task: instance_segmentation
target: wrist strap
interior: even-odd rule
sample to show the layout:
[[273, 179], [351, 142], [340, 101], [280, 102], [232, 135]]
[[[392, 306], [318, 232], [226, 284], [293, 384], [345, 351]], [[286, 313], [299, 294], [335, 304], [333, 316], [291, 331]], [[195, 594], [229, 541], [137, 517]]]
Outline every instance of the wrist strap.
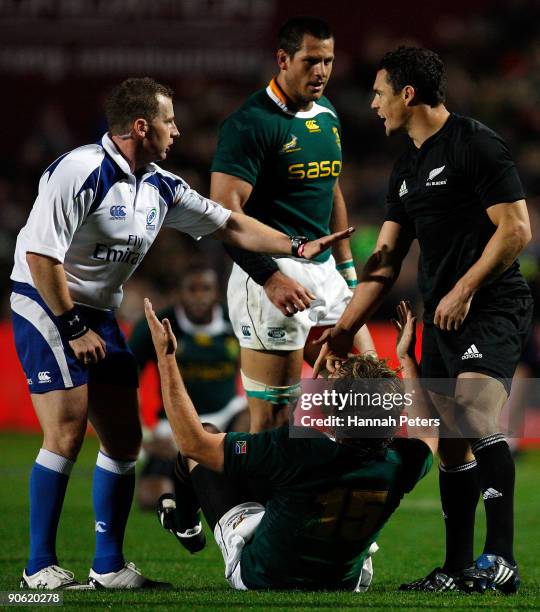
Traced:
[[350, 289], [354, 289], [357, 285], [357, 275], [353, 260], [351, 259], [340, 263], [336, 265], [336, 270], [340, 273], [347, 283]]
[[336, 264], [336, 269], [339, 271], [349, 268], [354, 268], [354, 263], [353, 259], [349, 259], [338, 264]]
[[291, 253], [293, 257], [303, 258], [303, 254], [305, 243], [309, 242], [309, 238], [305, 236], [290, 236], [291, 244]]
[[76, 305], [72, 309], [56, 317], [57, 325], [62, 338], [67, 341], [75, 340], [85, 334], [89, 328], [84, 317]]

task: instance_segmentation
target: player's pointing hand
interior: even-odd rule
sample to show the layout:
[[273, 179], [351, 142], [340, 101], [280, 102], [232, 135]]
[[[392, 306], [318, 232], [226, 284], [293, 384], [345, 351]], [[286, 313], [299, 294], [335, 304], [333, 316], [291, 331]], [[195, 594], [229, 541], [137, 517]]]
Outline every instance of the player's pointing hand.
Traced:
[[349, 238], [355, 230], [354, 226], [347, 229], [325, 236], [316, 240], [310, 241], [305, 243], [301, 256], [306, 259], [310, 260], [334, 245], [336, 243], [342, 240]]

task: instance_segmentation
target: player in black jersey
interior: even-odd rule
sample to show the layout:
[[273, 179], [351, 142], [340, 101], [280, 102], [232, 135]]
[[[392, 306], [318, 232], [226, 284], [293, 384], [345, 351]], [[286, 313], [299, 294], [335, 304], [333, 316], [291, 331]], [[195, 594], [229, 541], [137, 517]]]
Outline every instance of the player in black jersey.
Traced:
[[[404, 130], [412, 141], [396, 163], [390, 179], [387, 214], [376, 245], [351, 303], [336, 326], [321, 338], [324, 345], [317, 366], [325, 361], [330, 370], [348, 352], [354, 332], [372, 315], [394, 282], [413, 239], [420, 244], [419, 285], [425, 305], [422, 356], [422, 378], [456, 378], [454, 397], [455, 414], [462, 416], [463, 438], [440, 439], [440, 490], [446, 529], [446, 562], [426, 578], [402, 587], [417, 590], [445, 590], [451, 581], [472, 565], [475, 512], [480, 492], [484, 500], [487, 523], [485, 547], [475, 566], [493, 572], [489, 587], [506, 592], [516, 592], [520, 582], [513, 553], [513, 498], [515, 471], [509, 448], [498, 426], [499, 413], [506, 400], [515, 368], [531, 325], [532, 299], [516, 258], [532, 236], [521, 182], [505, 142], [493, 131], [473, 119], [450, 113], [444, 105], [446, 78], [443, 63], [435, 53], [426, 49], [401, 47], [384, 55], [375, 79], [372, 107], [383, 121], [387, 135]], [[479, 395], [467, 379], [481, 379], [486, 391]]]

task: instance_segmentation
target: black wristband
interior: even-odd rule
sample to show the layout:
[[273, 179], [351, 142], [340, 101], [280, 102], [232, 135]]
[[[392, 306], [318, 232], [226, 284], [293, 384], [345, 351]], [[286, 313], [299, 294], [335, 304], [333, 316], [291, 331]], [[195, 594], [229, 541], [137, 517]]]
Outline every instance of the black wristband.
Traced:
[[89, 328], [83, 316], [76, 305], [72, 309], [56, 317], [57, 324], [61, 337], [65, 340], [69, 341], [77, 339], [86, 333]]
[[266, 282], [275, 272], [280, 270], [273, 258], [267, 255], [259, 253], [255, 253], [233, 246], [229, 244], [225, 244], [225, 249], [237, 265], [243, 270], [258, 284], [263, 286]]
[[291, 244], [291, 252], [293, 257], [302, 258], [301, 252], [299, 252], [299, 248], [305, 243], [309, 242], [309, 238], [305, 236], [290, 236]]

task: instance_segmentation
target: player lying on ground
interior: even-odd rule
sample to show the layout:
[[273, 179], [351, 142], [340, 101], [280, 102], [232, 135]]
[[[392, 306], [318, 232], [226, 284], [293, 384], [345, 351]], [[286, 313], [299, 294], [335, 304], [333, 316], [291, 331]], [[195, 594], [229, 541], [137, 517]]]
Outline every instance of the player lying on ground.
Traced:
[[123, 555], [123, 538], [133, 497], [135, 461], [140, 450], [141, 432], [137, 401], [138, 375], [136, 365], [114, 316], [121, 302], [124, 283], [130, 278], [164, 225], [195, 236], [209, 236], [249, 250], [310, 258], [318, 256], [338, 239], [350, 236], [349, 230], [308, 242], [302, 237], [290, 237], [243, 214], [234, 213], [195, 192], [181, 178], [160, 168], [154, 161], [164, 161], [179, 134], [175, 121], [171, 89], [148, 78], [128, 79], [114, 89], [105, 106], [110, 131], [97, 143], [80, 147], [55, 160], [41, 176], [38, 195], [27, 222], [17, 238], [11, 302], [16, 349], [26, 375], [34, 408], [44, 432], [44, 443], [35, 461], [30, 480], [30, 556], [21, 580], [21, 588], [81, 588], [72, 573], [58, 566], [56, 534], [70, 472], [81, 447], [89, 419], [101, 441], [93, 481], [96, 546], [88, 581], [95, 588], [117, 588], [160, 587], [164, 584], [148, 580]]
[[[216, 433], [203, 427], [184, 386], [175, 358], [176, 341], [168, 320], [158, 321], [149, 301], [145, 299], [145, 310], [157, 354], [164, 405], [180, 452], [179, 467], [200, 504], [224, 557], [226, 578], [234, 589], [301, 589], [366, 590], [372, 578], [371, 554], [375, 538], [403, 497], [430, 468], [437, 441], [436, 436], [420, 439], [364, 438], [342, 437], [336, 429], [334, 439], [321, 434], [309, 439], [290, 439], [288, 426], [255, 434], [239, 433]], [[401, 382], [385, 362], [371, 356], [358, 356], [350, 359], [341, 369], [336, 383], [347, 389], [364, 387], [366, 378], [383, 379], [389, 392], [401, 387]], [[416, 377], [419, 369], [414, 356], [414, 320], [409, 309], [403, 305], [399, 317], [398, 353], [406, 377]], [[273, 490], [265, 506], [255, 500], [249, 490], [249, 478], [265, 481]], [[421, 402], [415, 407], [418, 415], [426, 414], [428, 408]]]

